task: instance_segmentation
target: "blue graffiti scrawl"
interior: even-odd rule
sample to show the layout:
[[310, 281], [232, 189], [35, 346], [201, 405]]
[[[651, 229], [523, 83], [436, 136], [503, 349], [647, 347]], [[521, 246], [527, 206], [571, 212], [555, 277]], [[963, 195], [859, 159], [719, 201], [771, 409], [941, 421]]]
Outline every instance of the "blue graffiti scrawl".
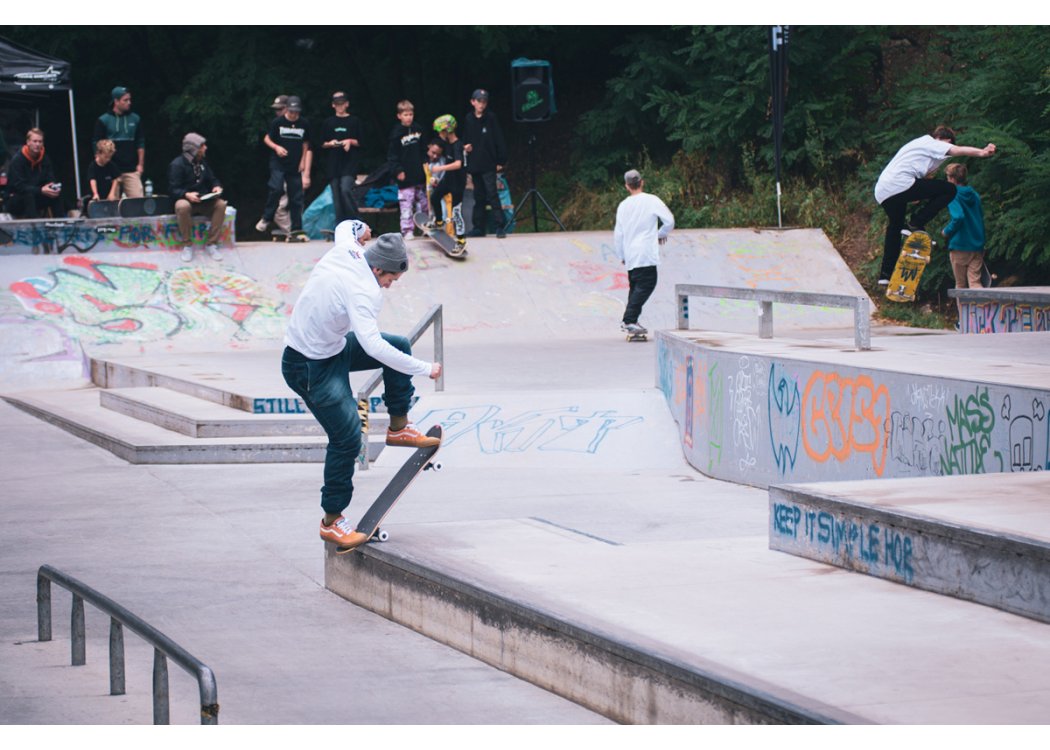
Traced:
[[423, 427], [440, 423], [445, 431], [444, 445], [450, 445], [461, 439], [473, 438], [481, 452], [486, 454], [517, 453], [533, 450], [589, 454], [595, 454], [610, 433], [645, 421], [642, 417], [618, 415], [614, 410], [597, 410], [589, 413], [580, 411], [580, 407], [572, 406], [526, 412], [508, 419], [500, 418], [501, 407], [493, 405], [432, 410], [417, 421]]
[[801, 413], [801, 399], [797, 379], [787, 373], [783, 367], [775, 363], [771, 366], [768, 382], [768, 394], [769, 432], [771, 445], [778, 469], [781, 475], [794, 468], [799, 448]]

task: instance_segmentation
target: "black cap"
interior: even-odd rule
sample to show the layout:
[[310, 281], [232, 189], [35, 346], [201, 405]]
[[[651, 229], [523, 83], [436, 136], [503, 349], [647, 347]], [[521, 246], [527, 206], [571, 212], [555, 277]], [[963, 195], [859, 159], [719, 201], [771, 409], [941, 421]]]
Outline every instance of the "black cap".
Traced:
[[346, 93], [342, 91], [337, 91], [332, 94], [332, 102], [348, 101], [348, 97]]
[[484, 101], [489, 101], [489, 93], [484, 89], [479, 88], [473, 92], [471, 98], [475, 100]]
[[302, 104], [301, 99], [297, 96], [289, 96], [287, 103], [287, 110], [293, 112], [302, 112]]

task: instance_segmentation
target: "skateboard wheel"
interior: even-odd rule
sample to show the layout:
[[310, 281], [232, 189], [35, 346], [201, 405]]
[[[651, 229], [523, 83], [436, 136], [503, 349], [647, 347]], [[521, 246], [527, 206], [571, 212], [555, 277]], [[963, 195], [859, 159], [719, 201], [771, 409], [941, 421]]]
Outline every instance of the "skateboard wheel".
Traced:
[[427, 464], [424, 468], [424, 470], [428, 470], [439, 471], [443, 468], [443, 464], [440, 462], [433, 462]]
[[388, 541], [389, 537], [389, 533], [384, 530], [379, 529], [373, 537], [380, 542], [384, 542]]

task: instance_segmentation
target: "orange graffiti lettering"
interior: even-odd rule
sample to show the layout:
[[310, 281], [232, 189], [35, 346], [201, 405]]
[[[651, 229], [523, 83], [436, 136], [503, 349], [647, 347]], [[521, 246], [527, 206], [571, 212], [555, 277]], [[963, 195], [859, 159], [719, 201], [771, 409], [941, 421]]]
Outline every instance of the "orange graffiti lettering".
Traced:
[[807, 383], [802, 404], [802, 436], [805, 449], [811, 459], [822, 464], [832, 457], [841, 462], [848, 460], [853, 453], [869, 453], [876, 476], [882, 476], [888, 448], [886, 429], [890, 413], [890, 396], [885, 384], [876, 388], [870, 376], [863, 375], [852, 378], [841, 378], [838, 374], [815, 371]]

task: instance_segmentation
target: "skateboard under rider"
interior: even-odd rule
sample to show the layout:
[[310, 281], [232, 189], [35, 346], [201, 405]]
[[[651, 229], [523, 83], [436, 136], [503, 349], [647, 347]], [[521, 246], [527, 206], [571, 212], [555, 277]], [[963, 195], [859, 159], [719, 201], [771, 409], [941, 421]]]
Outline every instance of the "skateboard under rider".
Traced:
[[[416, 449], [383, 490], [361, 518], [356, 527], [357, 531], [368, 536], [366, 542], [387, 540], [390, 536], [381, 529], [380, 525], [394, 505], [412, 482], [422, 471], [431, 469], [438, 470], [441, 466], [433, 460], [440, 447], [440, 443], [434, 446]], [[442, 427], [436, 424], [427, 431], [427, 436], [442, 438]], [[357, 549], [359, 545], [352, 547], [337, 547], [336, 554], [345, 554]]]
[[467, 252], [465, 246], [458, 246], [457, 241], [442, 228], [435, 228], [430, 226], [430, 217], [428, 213], [423, 211], [414, 213], [414, 223], [425, 235], [436, 243], [448, 257], [459, 260], [465, 259]]
[[271, 239], [275, 242], [285, 241], [286, 242], [308, 242], [310, 239], [307, 233], [302, 230], [288, 232], [281, 229], [271, 229]]
[[898, 302], [910, 302], [915, 300], [918, 286], [924, 270], [930, 261], [933, 244], [929, 234], [924, 231], [916, 230], [906, 235], [898, 259], [886, 290], [886, 298]]

